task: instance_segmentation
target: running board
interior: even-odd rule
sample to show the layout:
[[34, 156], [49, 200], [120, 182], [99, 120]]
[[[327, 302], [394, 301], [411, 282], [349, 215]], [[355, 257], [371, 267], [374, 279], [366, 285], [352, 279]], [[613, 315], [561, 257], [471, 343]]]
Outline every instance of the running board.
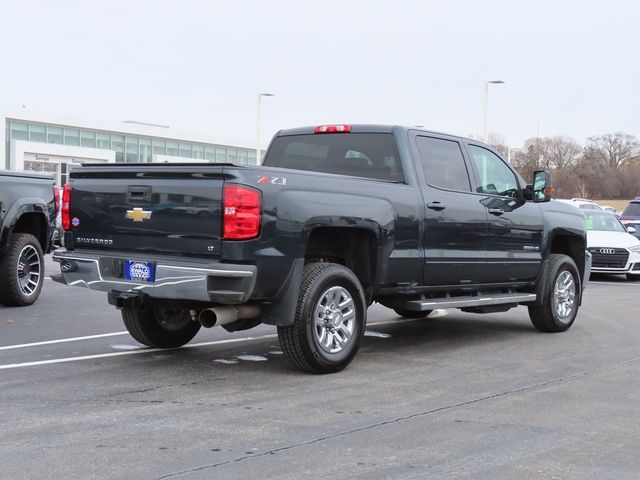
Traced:
[[415, 311], [424, 311], [436, 309], [476, 307], [481, 306], [487, 306], [503, 304], [515, 304], [527, 302], [532, 302], [536, 300], [536, 294], [516, 293], [510, 293], [506, 294], [498, 294], [487, 296], [469, 296], [451, 297], [427, 299], [407, 302], [405, 306], [408, 310]]

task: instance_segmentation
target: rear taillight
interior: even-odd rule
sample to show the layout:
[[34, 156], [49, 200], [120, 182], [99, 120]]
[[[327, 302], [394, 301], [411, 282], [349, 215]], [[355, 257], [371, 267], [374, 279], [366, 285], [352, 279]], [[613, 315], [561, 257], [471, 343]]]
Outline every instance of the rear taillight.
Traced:
[[623, 221], [633, 221], [634, 219], [633, 217], [629, 217], [624, 216], [620, 217], [620, 220]]
[[316, 127], [314, 131], [315, 134], [330, 133], [351, 133], [351, 125], [341, 124], [335, 125], [325, 125]]
[[70, 207], [72, 184], [70, 183], [66, 183], [63, 188], [62, 201], [61, 213], [62, 219], [62, 226], [64, 230], [71, 230]]
[[54, 185], [53, 188], [53, 192], [55, 207], [55, 216], [57, 217], [58, 214], [60, 210], [60, 191], [58, 186]]
[[259, 191], [250, 187], [239, 185], [227, 185], [224, 187], [223, 204], [223, 238], [229, 240], [237, 240], [254, 238], [258, 236], [260, 228], [260, 221], [261, 199]]

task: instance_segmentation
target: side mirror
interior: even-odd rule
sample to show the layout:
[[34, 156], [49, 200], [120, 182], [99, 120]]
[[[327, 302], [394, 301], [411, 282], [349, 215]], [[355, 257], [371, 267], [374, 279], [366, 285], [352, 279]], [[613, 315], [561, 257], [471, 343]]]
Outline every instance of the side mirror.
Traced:
[[545, 202], [549, 202], [551, 200], [551, 196], [553, 192], [553, 188], [551, 186], [551, 176], [550, 172], [542, 170], [534, 171], [532, 184], [533, 188], [533, 193], [532, 198], [535, 203]]
[[629, 226], [627, 227], [626, 228], [627, 232], [631, 234], [634, 234], [636, 232], [636, 228], [632, 227], [633, 226]]

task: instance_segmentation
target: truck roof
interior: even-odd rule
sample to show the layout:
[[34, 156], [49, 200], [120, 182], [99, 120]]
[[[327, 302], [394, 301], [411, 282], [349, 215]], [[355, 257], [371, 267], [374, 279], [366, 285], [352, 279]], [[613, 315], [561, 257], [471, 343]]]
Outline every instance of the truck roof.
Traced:
[[[328, 124], [331, 125], [349, 125], [351, 129], [351, 133], [392, 133], [396, 131], [418, 131], [432, 134], [448, 136], [475, 142], [486, 145], [484, 142], [459, 135], [425, 129], [423, 126], [411, 126], [380, 124], [355, 124], [342, 123], [338, 124]], [[315, 130], [319, 125], [311, 126], [299, 127], [287, 129], [283, 129], [277, 132], [277, 136], [301, 135], [308, 134], [314, 134]]]

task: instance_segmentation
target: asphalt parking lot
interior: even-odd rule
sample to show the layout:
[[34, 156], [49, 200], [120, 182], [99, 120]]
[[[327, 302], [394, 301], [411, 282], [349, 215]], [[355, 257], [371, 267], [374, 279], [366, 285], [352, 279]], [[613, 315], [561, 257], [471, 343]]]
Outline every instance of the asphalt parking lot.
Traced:
[[168, 351], [144, 349], [126, 334], [118, 313], [106, 303], [105, 294], [59, 285], [47, 280], [41, 298], [32, 308], [0, 308], [0, 479], [97, 479], [346, 478], [637, 479], [640, 474], [640, 426], [640, 284], [613, 277], [600, 277], [591, 283], [574, 328], [563, 334], [539, 334], [531, 326], [524, 307], [498, 314], [478, 315], [437, 310], [431, 318], [409, 321], [400, 320], [392, 311], [375, 304], [369, 311], [369, 327], [360, 352], [353, 364], [342, 373], [328, 376], [305, 375], [290, 368], [279, 349], [274, 328], [265, 326], [232, 335], [221, 329], [202, 330], [187, 347]]

